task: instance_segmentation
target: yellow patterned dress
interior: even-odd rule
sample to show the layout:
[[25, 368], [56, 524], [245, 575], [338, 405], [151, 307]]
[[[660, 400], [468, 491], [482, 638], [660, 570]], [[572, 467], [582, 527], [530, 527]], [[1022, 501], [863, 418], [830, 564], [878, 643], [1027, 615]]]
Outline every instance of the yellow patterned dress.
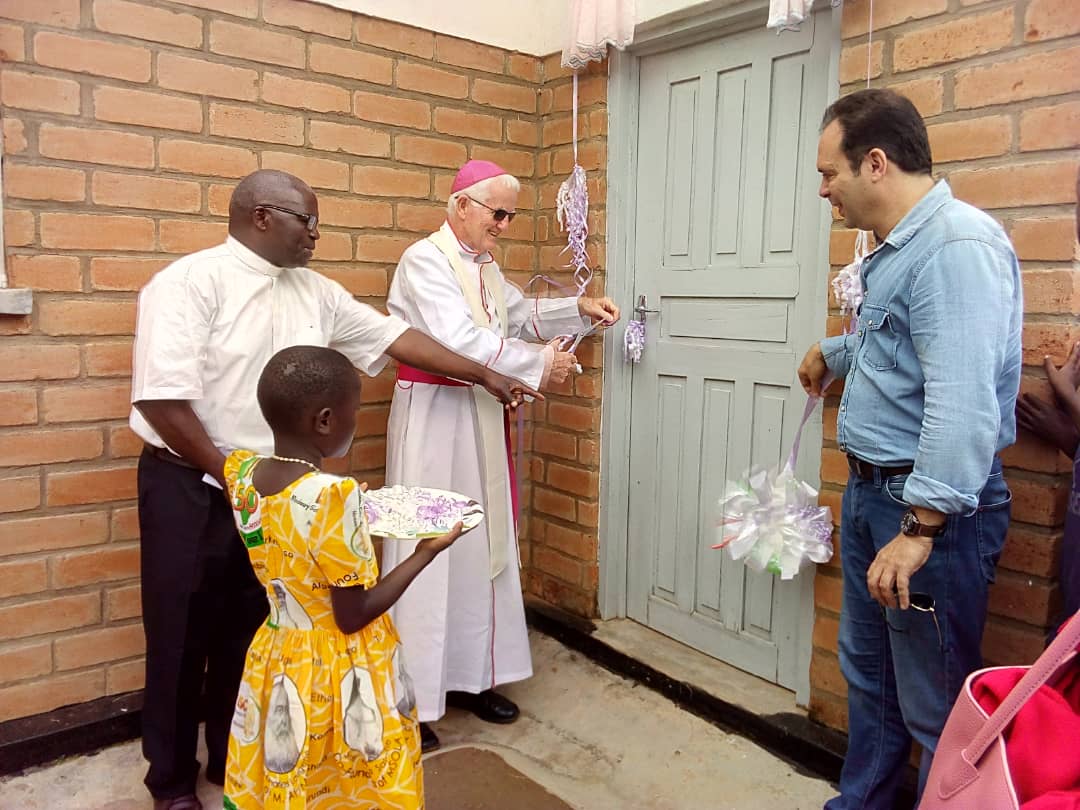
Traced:
[[278, 493], [263, 498], [252, 486], [252, 473], [262, 457], [240, 450], [228, 457], [225, 470], [237, 523], [259, 580], [265, 585], [271, 611], [267, 622], [258, 630], [248, 652], [231, 728], [224, 800], [225, 810], [328, 810], [347, 807], [362, 810], [420, 810], [424, 807], [420, 747], [412, 683], [406, 671], [399, 637], [388, 615], [384, 614], [357, 633], [345, 635], [333, 621], [330, 586], [373, 586], [379, 574], [364, 514], [361, 489], [355, 480], [312, 471]]

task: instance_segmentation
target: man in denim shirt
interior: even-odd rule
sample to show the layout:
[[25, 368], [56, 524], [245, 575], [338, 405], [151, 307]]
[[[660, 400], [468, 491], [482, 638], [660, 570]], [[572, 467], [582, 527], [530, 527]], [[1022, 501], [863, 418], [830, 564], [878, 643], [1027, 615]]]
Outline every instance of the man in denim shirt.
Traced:
[[934, 183], [926, 128], [911, 102], [890, 90], [863, 90], [836, 101], [826, 112], [819, 144], [820, 195], [832, 202], [848, 226], [874, 232], [878, 246], [862, 264], [863, 299], [854, 333], [823, 340], [809, 350], [798, 371], [807, 392], [818, 394], [828, 372], [845, 381], [838, 417], [837, 442], [849, 458], [850, 474], [841, 512], [841, 558], [844, 586], [838, 647], [842, 671], [848, 684], [849, 743], [837, 797], [826, 804], [827, 810], [892, 809], [914, 737], [922, 746], [920, 791], [943, 725], [967, 673], [981, 666], [980, 645], [987, 607], [987, 593], [1006, 534], [1011, 500], [996, 454], [1015, 441], [1014, 409], [1021, 371], [1022, 294], [1018, 262], [1003, 229], [985, 213], [953, 198], [946, 182]]

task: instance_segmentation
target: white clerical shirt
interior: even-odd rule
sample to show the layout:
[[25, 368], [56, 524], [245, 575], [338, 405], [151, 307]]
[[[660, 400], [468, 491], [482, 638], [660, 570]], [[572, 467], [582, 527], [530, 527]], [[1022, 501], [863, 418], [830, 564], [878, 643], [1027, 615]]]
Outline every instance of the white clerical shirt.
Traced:
[[[385, 351], [409, 326], [397, 316], [385, 316], [353, 298], [343, 286], [307, 268], [280, 268], [265, 260], [230, 236], [224, 244], [183, 257], [157, 273], [139, 294], [131, 401], [174, 399], [188, 401], [214, 444], [225, 453], [241, 447], [263, 454], [273, 453], [273, 434], [263, 418], [256, 399], [256, 385], [262, 369], [275, 352], [293, 345], [329, 346], [345, 354], [357, 368], [369, 375], [377, 375], [387, 362]], [[136, 408], [131, 408], [130, 427], [147, 442], [161, 448], [166, 445]]]

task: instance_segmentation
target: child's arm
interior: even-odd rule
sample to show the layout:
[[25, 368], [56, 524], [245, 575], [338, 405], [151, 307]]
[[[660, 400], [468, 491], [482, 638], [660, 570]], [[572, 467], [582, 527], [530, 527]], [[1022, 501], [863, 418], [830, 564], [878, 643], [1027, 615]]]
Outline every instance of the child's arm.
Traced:
[[437, 555], [455, 542], [462, 532], [462, 525], [459, 521], [448, 534], [419, 541], [414, 552], [368, 590], [361, 586], [347, 587], [331, 587], [331, 599], [335, 621], [342, 632], [348, 634], [355, 633], [389, 610], [415, 578]]
[[1063, 410], [1070, 416], [1075, 424], [1080, 428], [1080, 394], [1077, 389], [1080, 384], [1080, 342], [1076, 342], [1073, 346], [1067, 359], [1061, 368], [1056, 367], [1052, 359], [1048, 355], [1044, 360], [1044, 367], [1046, 371], [1048, 380], [1055, 396]]
[[1080, 440], [1080, 431], [1069, 414], [1054, 403], [1048, 403], [1031, 393], [1023, 393], [1018, 398], [1015, 412], [1018, 426], [1054, 446], [1070, 458], [1075, 456]]

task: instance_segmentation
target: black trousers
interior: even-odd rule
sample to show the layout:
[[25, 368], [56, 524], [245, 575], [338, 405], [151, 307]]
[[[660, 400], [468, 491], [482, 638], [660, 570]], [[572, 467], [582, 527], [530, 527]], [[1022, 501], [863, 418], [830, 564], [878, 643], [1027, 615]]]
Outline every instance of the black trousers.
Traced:
[[155, 798], [173, 798], [194, 792], [199, 769], [196, 757], [201, 696], [205, 691], [207, 771], [224, 773], [230, 725], [247, 649], [255, 632], [269, 613], [265, 592], [255, 576], [224, 492], [202, 481], [203, 472], [166, 461], [144, 449], [138, 464], [139, 521], [141, 540], [141, 594], [146, 647], [146, 681], [142, 714], [144, 755], [150, 764], [145, 783]]

